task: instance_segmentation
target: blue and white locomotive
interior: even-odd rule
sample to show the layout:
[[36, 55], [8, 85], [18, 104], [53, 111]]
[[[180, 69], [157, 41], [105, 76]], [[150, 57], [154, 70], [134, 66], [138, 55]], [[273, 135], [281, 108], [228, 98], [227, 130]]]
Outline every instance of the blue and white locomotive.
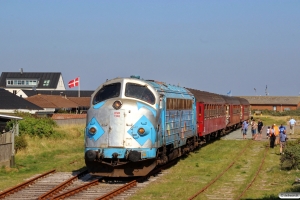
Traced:
[[96, 89], [91, 98], [91, 106], [87, 114], [87, 120], [85, 138], [85, 160], [88, 170], [93, 174], [104, 176], [114, 177], [145, 176], [158, 165], [164, 164], [192, 150], [198, 145], [196, 127], [196, 106], [194, 96], [186, 89], [182, 87], [167, 84], [150, 80], [143, 80], [136, 76], [132, 76], [129, 78], [117, 78], [107, 81]]

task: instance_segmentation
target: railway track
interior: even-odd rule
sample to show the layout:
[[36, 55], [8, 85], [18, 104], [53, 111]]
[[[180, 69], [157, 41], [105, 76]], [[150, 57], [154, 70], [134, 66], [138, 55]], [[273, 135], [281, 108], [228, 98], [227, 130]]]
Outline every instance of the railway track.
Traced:
[[37, 176], [27, 181], [0, 193], [0, 199], [17, 200], [23, 200], [36, 199], [40, 200], [57, 199], [78, 199], [82, 200], [87, 199], [87, 200], [94, 199], [111, 199], [117, 197], [117, 199], [125, 199], [130, 196], [138, 190], [144, 187], [152, 181], [146, 181], [152, 178], [156, 180], [156, 176], [164, 169], [174, 164], [174, 161], [155, 170], [146, 176], [135, 180], [111, 180], [113, 179], [105, 180], [104, 178], [96, 176], [92, 176], [86, 171], [76, 174], [61, 172], [57, 172], [53, 170]]
[[[211, 181], [205, 186], [199, 190], [199, 191], [188, 198], [189, 200], [196, 199], [239, 199], [243, 197], [243, 196], [250, 187], [255, 180], [259, 173], [265, 160], [266, 154], [269, 148], [261, 148], [257, 149], [257, 147], [253, 145], [256, 141], [249, 141], [247, 145], [239, 152], [237, 157], [219, 174]], [[254, 164], [250, 162], [245, 163], [243, 156], [261, 157], [262, 153], [263, 155], [260, 161], [259, 167], [258, 169], [254, 169], [255, 173], [250, 174], [245, 172], [252, 170], [251, 167]], [[214, 184], [218, 184], [220, 189], [217, 191], [210, 190], [210, 186]], [[226, 178], [226, 177], [221, 180], [223, 176], [226, 176], [226, 174], [230, 174], [230, 179]], [[253, 177], [250, 181], [249, 177]]]

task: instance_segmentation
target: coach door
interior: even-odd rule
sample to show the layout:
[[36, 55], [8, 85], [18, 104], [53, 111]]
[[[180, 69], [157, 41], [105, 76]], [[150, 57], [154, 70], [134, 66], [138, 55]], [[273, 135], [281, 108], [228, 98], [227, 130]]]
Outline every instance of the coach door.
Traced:
[[123, 147], [124, 136], [125, 132], [124, 121], [124, 111], [122, 110], [111, 110], [110, 113], [110, 122], [108, 130], [108, 146], [111, 147]]
[[204, 127], [204, 104], [198, 103], [197, 103], [197, 127], [198, 135], [201, 136], [203, 135]]

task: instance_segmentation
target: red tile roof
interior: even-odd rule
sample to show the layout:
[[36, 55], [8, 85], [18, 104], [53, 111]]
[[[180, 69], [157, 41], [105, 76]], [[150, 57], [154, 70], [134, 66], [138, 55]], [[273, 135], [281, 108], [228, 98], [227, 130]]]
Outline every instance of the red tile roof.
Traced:
[[91, 97], [69, 97], [67, 98], [74, 102], [80, 106], [85, 107], [90, 107], [90, 105]]
[[[68, 97], [57, 95], [36, 95], [26, 98], [26, 100], [39, 106], [43, 108], [75, 108], [81, 106], [67, 98]], [[78, 98], [80, 98], [79, 96]]]

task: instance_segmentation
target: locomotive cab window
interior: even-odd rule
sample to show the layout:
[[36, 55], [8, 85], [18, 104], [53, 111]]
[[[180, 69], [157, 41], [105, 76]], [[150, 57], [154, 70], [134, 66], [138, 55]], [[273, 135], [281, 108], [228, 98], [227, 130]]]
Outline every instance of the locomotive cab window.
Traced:
[[155, 97], [153, 93], [145, 86], [133, 83], [127, 83], [126, 86], [125, 91], [125, 95], [126, 97], [130, 97], [134, 98], [139, 99], [148, 103], [153, 104], [151, 105], [155, 104]]
[[119, 97], [120, 95], [120, 93], [121, 83], [112, 83], [114, 84], [105, 85], [98, 91], [94, 97], [93, 102], [93, 104], [96, 104], [102, 101], [112, 98]]

